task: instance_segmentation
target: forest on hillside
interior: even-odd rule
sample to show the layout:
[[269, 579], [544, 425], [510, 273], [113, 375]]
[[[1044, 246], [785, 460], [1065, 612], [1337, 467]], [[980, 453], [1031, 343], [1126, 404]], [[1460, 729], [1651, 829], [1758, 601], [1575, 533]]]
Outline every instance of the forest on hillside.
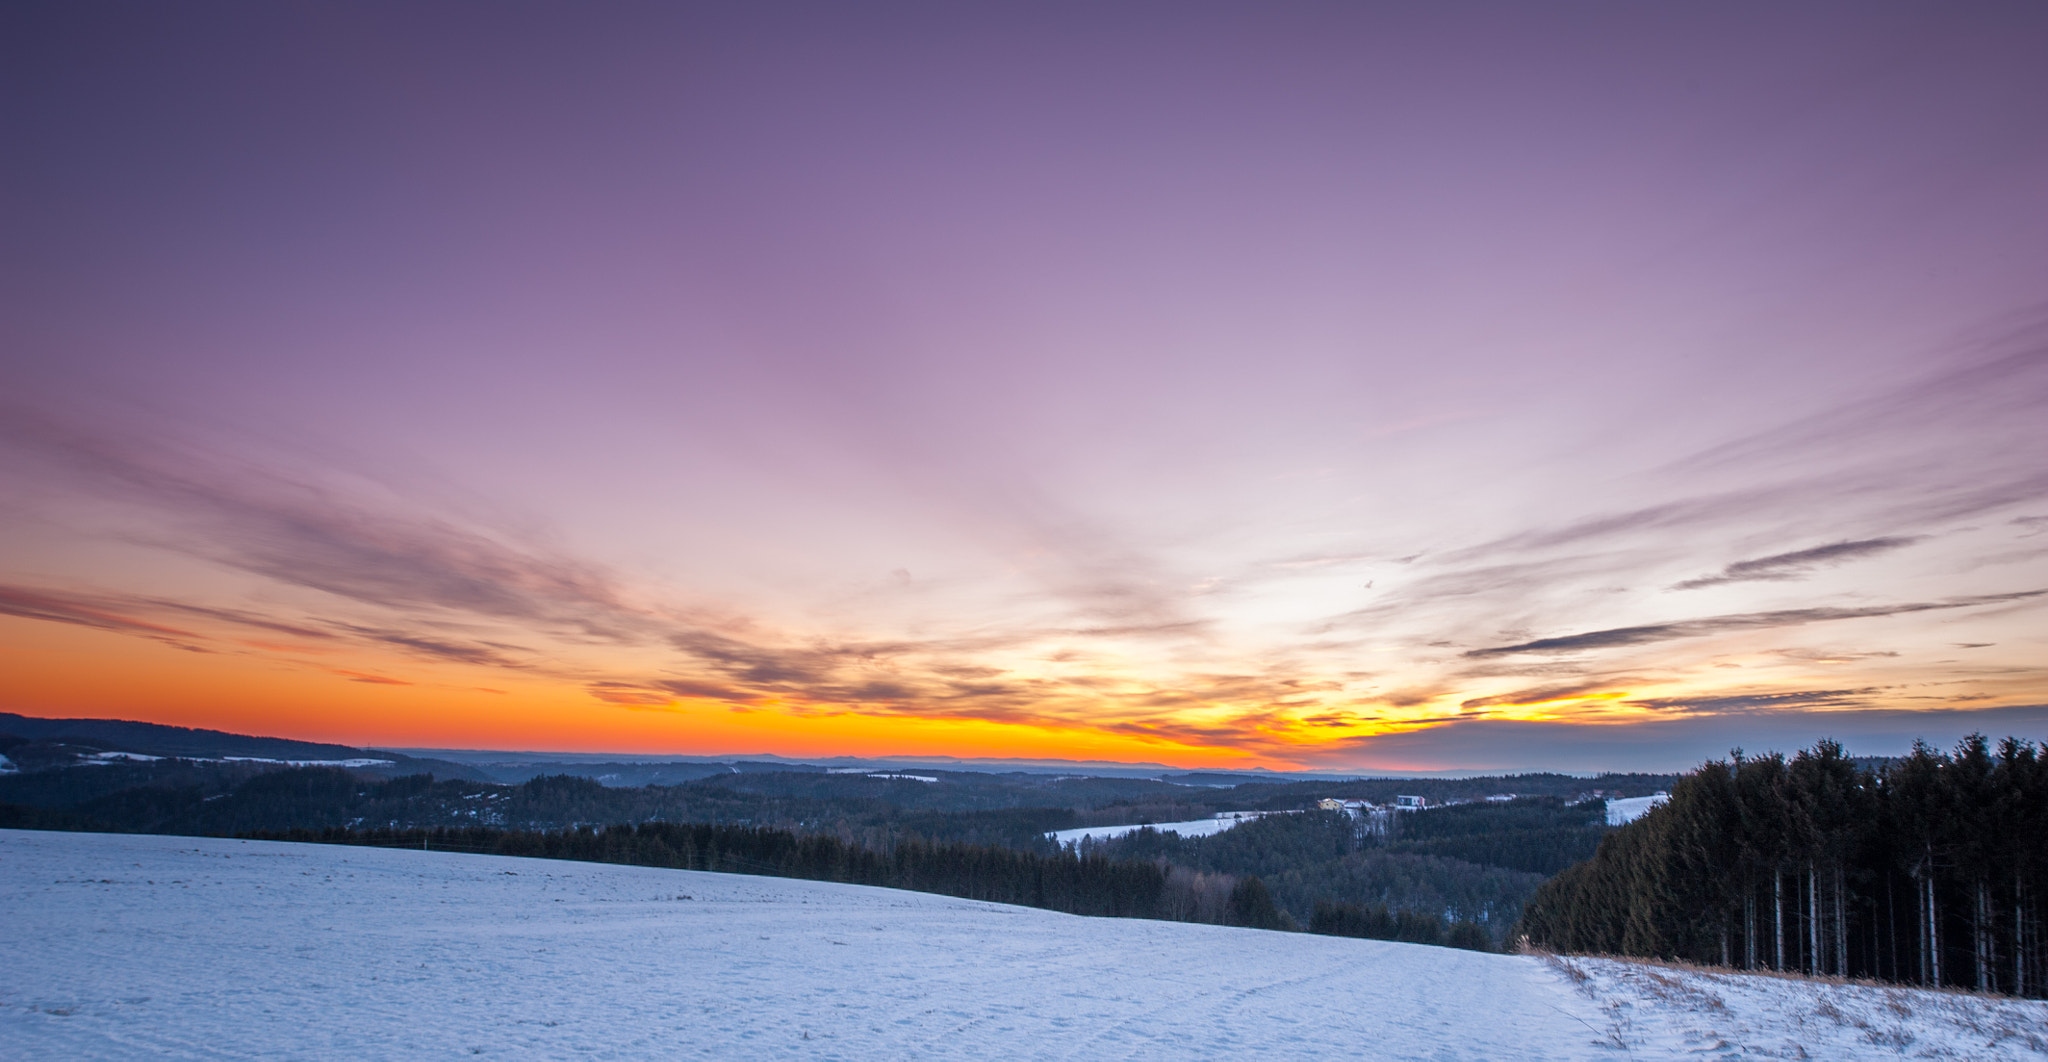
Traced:
[[1260, 876], [1267, 883], [1278, 906], [1299, 922], [1311, 923], [1317, 903], [1428, 913], [1454, 922], [1472, 922], [1503, 938], [1526, 900], [1547, 877], [1592, 854], [1606, 828], [1602, 802], [1571, 804], [1553, 796], [1449, 806], [1389, 816], [1390, 831], [1382, 836], [1348, 814], [1316, 810], [1268, 816], [1204, 838], [1142, 830], [1085, 849], [1113, 857], [1156, 860], [1197, 872]]
[[[0, 776], [0, 826], [235, 836], [305, 830], [361, 833], [482, 827], [508, 834], [567, 834], [583, 828], [675, 824], [767, 829], [802, 837], [822, 837], [881, 858], [929, 844], [999, 848], [1044, 859], [1063, 854], [1047, 834], [1074, 826], [1184, 820], [1258, 804], [1300, 804], [1361, 787], [1359, 783], [1249, 783], [1248, 793], [1170, 785], [1144, 779], [939, 774], [939, 780], [793, 770], [730, 771], [672, 786], [605, 786], [587, 777], [542, 776], [514, 785], [416, 775], [393, 778], [337, 767], [164, 758], [75, 764]], [[1597, 800], [1576, 807], [1555, 796], [1448, 806], [1398, 815], [1399, 829], [1385, 834], [1343, 813], [1276, 814], [1208, 838], [1191, 839], [1145, 830], [1073, 855], [1153, 865], [1166, 877], [1175, 917], [1215, 922], [1239, 885], [1253, 879], [1276, 913], [1273, 924], [1432, 942], [1446, 941], [1463, 924], [1462, 943], [1498, 943], [1542, 878], [1590, 852], [1604, 829]], [[1443, 788], [1492, 794], [1525, 778], [1441, 780]], [[1534, 776], [1537, 789], [1588, 784], [1558, 776]], [[1378, 787], [1431, 788], [1383, 779]]]
[[77, 827], [159, 833], [231, 835], [250, 831], [337, 827], [403, 829], [485, 826], [528, 831], [657, 821], [759, 826], [830, 835], [883, 850], [899, 839], [954, 840], [1051, 852], [1045, 832], [1075, 825], [1076, 811], [1061, 807], [976, 807], [973, 793], [955, 805], [932, 806], [931, 786], [915, 781], [820, 775], [781, 786], [749, 776], [708, 779], [676, 786], [608, 787], [584, 777], [543, 776], [515, 786], [420, 775], [384, 779], [337, 767], [306, 767], [164, 760], [61, 769], [0, 777], [0, 804], [35, 810], [39, 817], [62, 816]]
[[1749, 969], [1786, 970], [2039, 997], [2045, 995], [2042, 889], [2048, 888], [2048, 758], [2032, 742], [1972, 735], [1946, 753], [1918, 744], [1911, 755], [1874, 766], [1849, 759], [1836, 742], [1823, 741], [1788, 758], [1777, 754], [1709, 762], [1672, 786], [1670, 803], [1605, 836], [1593, 858], [1549, 879], [1525, 905], [1520, 932], [1536, 945], [1559, 950], [1670, 958]]

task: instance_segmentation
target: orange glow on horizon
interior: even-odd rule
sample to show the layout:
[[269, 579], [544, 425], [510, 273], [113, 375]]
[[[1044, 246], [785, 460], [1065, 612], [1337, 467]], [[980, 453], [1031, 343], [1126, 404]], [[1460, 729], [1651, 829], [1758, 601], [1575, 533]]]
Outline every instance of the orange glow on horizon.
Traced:
[[[1082, 760], [1157, 763], [1180, 769], [1258, 768], [1343, 770], [1368, 758], [1376, 770], [1432, 770], [1458, 766], [1372, 746], [1372, 737], [1400, 738], [1477, 721], [1618, 728], [1669, 717], [1649, 702], [1712, 693], [1681, 679], [1616, 689], [1516, 696], [1512, 691], [1457, 701], [1448, 693], [1402, 707], [1302, 699], [1297, 706], [1193, 699], [1135, 713], [1112, 698], [1146, 688], [1133, 680], [1100, 683], [1101, 705], [1070, 700], [985, 718], [959, 708], [815, 703], [767, 698], [748, 703], [663, 696], [558, 672], [423, 659], [363, 645], [161, 636], [154, 627], [118, 631], [0, 616], [0, 673], [7, 675], [5, 710], [50, 717], [125, 719], [366, 747], [657, 755]], [[2033, 691], [2017, 683], [2004, 700], [2024, 704]]]
[[10, 677], [8, 711], [58, 718], [115, 718], [367, 747], [412, 747], [690, 755], [879, 756], [1144, 761], [1179, 767], [1292, 766], [1255, 752], [1115, 734], [1091, 727], [1002, 722], [957, 717], [867, 713], [838, 708], [738, 708], [718, 702], [677, 702], [661, 706], [608, 704], [579, 687], [494, 676], [504, 691], [435, 681], [386, 666], [370, 671], [319, 664], [301, 667], [271, 658], [187, 650], [83, 628], [1, 619], [8, 634], [0, 659]]

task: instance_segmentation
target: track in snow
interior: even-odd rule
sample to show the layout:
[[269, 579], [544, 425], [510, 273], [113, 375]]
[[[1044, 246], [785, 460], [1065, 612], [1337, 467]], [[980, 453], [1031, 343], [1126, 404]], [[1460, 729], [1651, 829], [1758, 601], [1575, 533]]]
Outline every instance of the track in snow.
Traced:
[[[1635, 1059], [1696, 1053], [1702, 1046], [1621, 977], [1595, 974], [1589, 994], [1567, 972], [1534, 958], [1176, 923], [1090, 918], [892, 890], [770, 878], [472, 855], [171, 837], [0, 831], [0, 1045], [19, 1058], [995, 1058], [1016, 1059]], [[1643, 999], [1623, 1023], [1600, 990]]]

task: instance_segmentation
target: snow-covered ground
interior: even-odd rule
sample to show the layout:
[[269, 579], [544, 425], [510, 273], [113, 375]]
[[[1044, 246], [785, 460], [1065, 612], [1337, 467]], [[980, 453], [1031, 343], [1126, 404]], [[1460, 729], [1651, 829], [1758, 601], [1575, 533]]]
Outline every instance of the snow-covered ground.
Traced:
[[0, 831], [0, 1058], [505, 1058], [1502, 1059], [1642, 1059], [1745, 1052], [1766, 1057], [2038, 1057], [2044, 1005], [1689, 973], [1580, 960], [1574, 969], [1527, 957], [1186, 924], [1088, 918], [890, 890], [766, 878], [455, 854], [165, 837]]
[[1182, 822], [1077, 828], [1051, 832], [1050, 836], [1060, 845], [1074, 844], [1086, 838], [1102, 841], [1117, 838], [1148, 827], [1163, 832], [1173, 832], [1185, 837], [1203, 837], [1222, 832], [1241, 823], [1235, 819], [1209, 818]]
[[[219, 757], [180, 757], [193, 762], [220, 763], [257, 763], [298, 767], [327, 766], [350, 768], [393, 765], [395, 761], [389, 759], [369, 758], [329, 759], [282, 759], [242, 756]], [[164, 756], [120, 751], [102, 751], [80, 756], [75, 765], [105, 765], [120, 762], [156, 762], [164, 760]]]
[[1660, 792], [1651, 796], [1631, 798], [1612, 799], [1605, 801], [1607, 824], [1612, 827], [1624, 825], [1641, 817], [1654, 807], [1669, 801], [1669, 794]]
[[1582, 995], [1603, 1008], [1603, 1041], [1634, 1058], [1749, 1056], [1792, 1059], [1946, 1058], [1979, 1060], [2048, 1058], [2048, 1004], [1965, 994], [1739, 973], [1605, 959], [1557, 958], [1548, 961], [1580, 986]]

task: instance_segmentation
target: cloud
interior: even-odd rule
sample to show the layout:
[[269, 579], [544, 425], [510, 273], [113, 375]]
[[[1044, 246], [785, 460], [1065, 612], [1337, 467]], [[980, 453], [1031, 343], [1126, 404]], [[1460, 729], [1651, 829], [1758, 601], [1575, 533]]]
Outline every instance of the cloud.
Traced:
[[374, 674], [340, 669], [333, 669], [333, 673], [355, 682], [370, 684], [404, 686], [416, 685], [411, 682]]
[[[1548, 575], [1585, 578], [1604, 566], [1622, 576], [1657, 563], [1690, 533], [1811, 526], [1815, 513], [1907, 531], [1738, 562], [1718, 573], [1680, 583], [1676, 589], [1796, 578], [1811, 568], [1872, 556], [1925, 539], [1944, 524], [1998, 512], [2048, 496], [2048, 437], [2037, 429], [2041, 409], [2048, 406], [2048, 325], [2035, 321], [1904, 387], [1707, 450], [1658, 470], [1655, 483], [1643, 485], [1640, 495], [1677, 488], [1680, 495], [1614, 512], [1588, 514], [1550, 526], [1515, 529], [1475, 545], [1431, 554], [1441, 574], [1404, 588], [1391, 599], [1344, 619], [1375, 619], [1407, 613], [1451, 595], [1508, 594]], [[1599, 555], [1557, 559], [1557, 551], [1599, 548]], [[2039, 517], [2018, 516], [2013, 525], [2031, 531]]]
[[[1902, 755], [1919, 739], [1944, 748], [1972, 732], [2037, 737], [2048, 733], [2048, 705], [2035, 704], [1981, 709], [1947, 708], [1927, 710], [1876, 709], [1684, 712], [1662, 719], [1624, 724], [1464, 718], [1428, 728], [1350, 738], [1299, 756], [1309, 764], [1339, 770], [1456, 770], [1506, 773], [1540, 769], [1575, 771], [1685, 771], [1706, 760], [1726, 758], [1731, 749], [1795, 751], [1823, 738], [1838, 738], [1854, 755]], [[1846, 698], [1852, 691], [1827, 691]]]
[[1788, 581], [1801, 578], [1817, 566], [1837, 564], [1893, 551], [1923, 540], [1927, 536], [1894, 536], [1838, 543], [1732, 563], [1716, 575], [1687, 580], [1672, 586], [1673, 590], [1690, 590], [1731, 583], [1755, 581]]
[[[402, 630], [336, 622], [323, 629], [304, 624], [275, 621], [240, 610], [205, 607], [153, 597], [107, 593], [69, 593], [0, 585], [0, 614], [149, 637], [195, 651], [190, 642], [209, 640], [203, 633], [137, 618], [137, 614], [169, 612], [208, 618], [250, 628], [285, 633], [304, 639], [329, 642], [344, 636], [404, 650], [414, 655], [469, 664], [527, 670], [531, 665], [509, 654], [523, 652], [519, 647], [499, 644], [468, 644]], [[335, 671], [360, 681], [397, 681], [361, 677], [355, 672]], [[270, 647], [274, 650], [299, 651], [299, 647]]]
[[1630, 705], [1659, 711], [1695, 714], [1721, 714], [1751, 712], [1774, 712], [1819, 709], [1863, 708], [1871, 706], [1870, 695], [1880, 692], [1878, 686], [1852, 689], [1629, 700]]
[[1741, 512], [1766, 508], [1786, 491], [1748, 489], [1737, 492], [1727, 492], [1580, 519], [1564, 526], [1518, 532], [1438, 558], [1454, 562], [1499, 554], [1579, 545], [1708, 522], [1721, 522]]
[[501, 652], [503, 648], [477, 644], [464, 644], [402, 631], [342, 623], [341, 628], [369, 640], [405, 650], [420, 656], [460, 663], [504, 668], [525, 669], [528, 665]]
[[[2039, 592], [1904, 603], [1750, 611], [1599, 630], [1586, 616], [1615, 614], [1606, 595], [1669, 584], [1672, 563], [1707, 540], [1828, 543], [1675, 573], [1695, 576], [1674, 589], [1775, 582], [1897, 550], [1947, 530], [1924, 522], [1993, 509], [2042, 492], [2048, 472], [2005, 451], [1962, 477], [1896, 450], [1870, 455], [1857, 442], [1885, 431], [1880, 415], [1821, 417], [1763, 439], [1736, 459], [1723, 452], [1630, 495], [1616, 509], [1542, 507], [1543, 520], [1489, 525], [1482, 543], [1446, 527], [1442, 541], [1355, 541], [1178, 572], [1175, 562], [1204, 555], [1155, 535], [1148, 542], [1022, 477], [988, 479], [968, 461], [930, 481], [1012, 566], [1004, 578], [1037, 583], [1020, 599], [1001, 586], [1016, 619], [961, 633], [957, 614], [915, 616], [917, 637], [893, 639], [859, 619], [824, 635], [642, 599], [618, 575], [540, 537], [403, 498], [368, 480], [237, 463], [194, 447], [70, 430], [47, 419], [13, 419], [0, 433], [59, 470], [51, 484], [145, 507], [153, 543], [260, 577], [305, 612], [83, 594], [0, 597], [1, 612], [167, 639], [232, 623], [344, 648], [368, 642], [422, 658], [552, 675], [620, 706], [662, 706], [681, 698], [750, 707], [1029, 722], [1284, 754], [1311, 732], [1361, 725], [1352, 710], [1462, 704], [1464, 715], [1612, 693], [1625, 676], [1599, 674], [1602, 658], [1565, 655], [1747, 630], [2025, 601]], [[1255, 582], [1307, 582], [1318, 574], [1334, 583], [1378, 577], [1373, 594], [1322, 598], [1357, 642], [1232, 642], [1237, 631], [1267, 621], [1213, 611]], [[2022, 361], [1931, 392], [1933, 403], [1968, 412], [2011, 408], [1980, 392], [2035, 373], [2041, 363]], [[1855, 690], [1640, 703], [1676, 715], [1756, 713]], [[1624, 665], [1667, 690], [1692, 667], [1678, 650], [1658, 662], [1630, 653]], [[1319, 681], [1370, 660], [1389, 693]], [[1933, 418], [1904, 393], [1884, 411]], [[1473, 698], [1478, 677], [1522, 688]], [[2001, 534], [2026, 535], [2045, 518], [2020, 516]], [[577, 659], [582, 647], [602, 644], [604, 664]], [[1015, 672], [987, 666], [996, 648]], [[1943, 436], [1944, 456], [1969, 449]]]
[[200, 633], [133, 617], [132, 613], [168, 612], [211, 619], [310, 640], [333, 640], [335, 632], [271, 619], [242, 610], [207, 607], [155, 597], [99, 592], [83, 593], [0, 585], [0, 613], [33, 619], [87, 626], [111, 631], [204, 639]]
[[667, 691], [657, 690], [636, 684], [612, 681], [588, 683], [585, 688], [590, 695], [609, 704], [634, 707], [659, 707], [672, 703], [675, 697]]
[[1769, 710], [1769, 704], [1716, 712], [1674, 712], [1665, 717], [1627, 723], [1499, 718], [1460, 718], [1399, 733], [1362, 735], [1299, 753], [1297, 758], [1323, 769], [1435, 771], [1454, 769], [1460, 773], [1516, 773], [1533, 769], [1568, 771], [1686, 771], [1709, 759], [1724, 759], [1735, 746], [1754, 753], [1803, 749], [1822, 739], [1837, 739], [1854, 755], [1905, 755], [1917, 740], [1947, 748], [1971, 733], [2033, 737], [2048, 735], [2048, 704], [2018, 704], [1996, 708], [1826, 708], [1818, 698], [1853, 700], [1853, 689], [1818, 693], [1816, 708]]
[[1627, 681], [1619, 677], [1601, 679], [1600, 681], [1522, 690], [1504, 694], [1469, 699], [1460, 703], [1462, 709], [1521, 706], [1554, 703], [1604, 694], [1612, 696], [1616, 686]]
[[1202, 635], [1214, 625], [1208, 620], [1184, 620], [1170, 622], [1136, 623], [1075, 628], [1065, 632], [1074, 636], [1120, 638], [1170, 638]]
[[531, 544], [519, 544], [438, 518], [392, 511], [353, 492], [273, 469], [242, 466], [160, 438], [145, 442], [82, 430], [38, 412], [8, 410], [0, 420], [0, 433], [19, 452], [37, 455], [71, 489], [145, 505], [170, 519], [154, 520], [151, 543], [290, 586], [307, 588], [376, 607], [399, 610], [444, 609], [500, 619], [553, 625], [605, 640], [624, 640], [646, 626], [651, 617], [627, 604], [615, 580], [601, 569]]
[[1705, 451], [1683, 463], [1683, 469], [1747, 469], [1780, 459], [1787, 453], [1824, 453], [1861, 461], [1876, 457], [1895, 461], [1898, 450], [1925, 454], [1928, 444], [1969, 440], [1982, 450], [1987, 441], [2008, 444], [2004, 451], [1984, 449], [1986, 461], [2005, 460], [2024, 468], [2041, 447], [2040, 433], [2033, 429], [2042, 408], [2048, 405], [2048, 318], [2035, 317], [1991, 338], [1919, 379], [1864, 400]]
[[1449, 688], [1441, 686], [1423, 686], [1396, 689], [1387, 691], [1376, 698], [1381, 703], [1396, 707], [1412, 707], [1422, 705], [1453, 691]]
[[86, 597], [0, 585], [0, 613], [23, 618], [62, 623], [109, 631], [188, 639], [201, 637], [193, 632], [166, 626], [122, 615], [115, 611], [119, 604]]
[[779, 648], [749, 643], [724, 634], [701, 630], [672, 633], [668, 643], [738, 683], [781, 692], [828, 683], [840, 667], [855, 663], [871, 664], [889, 660], [918, 649], [914, 643], [885, 642]]
[[616, 577], [599, 567], [514, 536], [410, 510], [373, 490], [324, 485], [320, 477], [242, 466], [172, 442], [133, 442], [31, 412], [0, 425], [16, 454], [31, 452], [65, 489], [140, 505], [151, 512], [152, 544], [375, 610], [352, 618], [306, 621], [202, 604], [136, 597], [15, 593], [0, 608], [34, 618], [165, 637], [199, 637], [135, 615], [186, 615], [313, 639], [369, 642], [433, 660], [516, 670], [557, 670], [560, 654], [448, 630], [504, 625], [527, 639], [671, 648], [703, 674], [637, 683], [587, 686], [594, 696], [622, 703], [690, 696], [744, 704], [774, 698], [793, 706], [842, 703], [892, 711], [1015, 716], [1038, 689], [973, 672], [975, 651], [1050, 637], [1183, 637], [1201, 633], [1201, 622], [1172, 614], [1171, 598], [1088, 534], [1067, 534], [1066, 590], [1084, 602], [1072, 625], [932, 642], [865, 639], [789, 641], [772, 634], [739, 635], [755, 626], [738, 619], [632, 602]]
[[1801, 626], [1813, 623], [1972, 607], [2029, 599], [2048, 594], [2048, 589], [2012, 593], [1974, 596], [1941, 601], [1855, 608], [1823, 607], [1728, 615], [1685, 621], [1611, 629], [1467, 651], [1465, 657], [1482, 658], [1524, 653], [1560, 653], [1638, 645], [1707, 635], [1729, 630]]
[[[1438, 571], [1391, 589], [1377, 604], [1332, 616], [1308, 630], [1318, 637], [1339, 629], [1378, 628], [1391, 624], [1413, 627], [1418, 617], [1426, 611], [1450, 611], [1454, 622], [1463, 627], [1468, 610], [1496, 611], [1491, 602], [1535, 597], [1555, 587], [1630, 576], [1640, 566], [1641, 558], [1623, 551], [1616, 550]], [[1425, 643], [1440, 648], [1453, 644], [1448, 640], [1438, 639]]]

